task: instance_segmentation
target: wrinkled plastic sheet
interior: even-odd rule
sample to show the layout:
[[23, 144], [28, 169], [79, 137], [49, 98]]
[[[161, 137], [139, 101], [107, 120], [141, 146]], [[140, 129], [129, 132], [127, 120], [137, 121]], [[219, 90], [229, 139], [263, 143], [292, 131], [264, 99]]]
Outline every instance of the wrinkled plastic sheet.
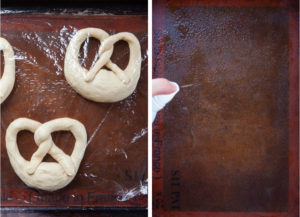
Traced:
[[[13, 91], [1, 106], [1, 206], [53, 206], [68, 207], [72, 206], [131, 207], [145, 207], [147, 203], [147, 134], [147, 21], [146, 16], [140, 15], [129, 16], [106, 15], [30, 15], [2, 14], [1, 19], [1, 36], [8, 40], [14, 50], [16, 63], [16, 79]], [[43, 123], [56, 118], [67, 117], [75, 119], [83, 123], [87, 131], [88, 139], [88, 145], [78, 172], [73, 181], [63, 189], [53, 192], [42, 191], [27, 187], [15, 173], [9, 161], [5, 145], [5, 135], [7, 127], [11, 122], [20, 117], [26, 117]], [[67, 82], [64, 76], [64, 60], [67, 46], [71, 39], [78, 30], [86, 27], [94, 27], [103, 29], [111, 35], [120, 32], [128, 31], [136, 35], [140, 42], [142, 50], [142, 63], [141, 76], [136, 89], [132, 95], [118, 103], [97, 103], [85, 99], [75, 92]], [[82, 45], [79, 55], [79, 62], [88, 69], [96, 62], [100, 42], [93, 38], [88, 38]], [[37, 146], [34, 141], [32, 132], [22, 131], [18, 135], [18, 145], [20, 152], [25, 159], [29, 161]], [[74, 138], [70, 132], [60, 131], [52, 134], [53, 142], [67, 154], [71, 154], [74, 146]], [[126, 42], [122, 41], [115, 44], [111, 60], [124, 69], [128, 63], [129, 55], [129, 48]], [[47, 155], [43, 161], [54, 161], [51, 156]], [[3, 61], [1, 65], [3, 71]]]

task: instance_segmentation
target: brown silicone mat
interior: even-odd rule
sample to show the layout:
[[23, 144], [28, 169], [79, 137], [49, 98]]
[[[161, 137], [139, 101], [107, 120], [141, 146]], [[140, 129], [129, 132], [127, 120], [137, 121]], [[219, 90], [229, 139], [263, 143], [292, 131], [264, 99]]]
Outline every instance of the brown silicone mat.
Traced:
[[153, 190], [153, 204], [155, 216], [298, 216], [298, 107], [298, 57], [297, 52], [298, 44], [297, 7], [290, 2], [247, 1], [154, 1], [153, 17], [154, 29], [154, 77], [165, 77], [178, 83], [181, 89], [174, 99], [158, 116], [153, 126]]
[[[7, 39], [13, 47], [16, 58], [16, 81], [13, 91], [1, 107], [1, 206], [57, 206], [61, 207], [80, 206], [103, 207], [147, 207], [146, 187], [147, 171], [147, 51], [147, 15], [30, 15], [2, 14], [1, 19], [1, 36]], [[9, 162], [5, 146], [5, 133], [8, 126], [12, 121], [20, 117], [26, 117], [42, 122], [62, 117], [69, 117], [81, 121], [87, 129], [88, 141], [88, 146], [75, 179], [66, 187], [58, 191], [51, 193], [35, 190], [27, 187], [15, 174]], [[134, 93], [126, 99], [116, 103], [98, 103], [87, 100], [77, 94], [67, 82], [63, 73], [64, 57], [68, 43], [76, 31], [88, 27], [100, 28], [111, 34], [127, 31], [135, 34], [139, 40], [142, 48], [142, 64], [141, 77]], [[18, 145], [21, 153], [28, 161], [37, 147], [34, 142], [32, 133], [24, 131], [18, 134]], [[89, 68], [99, 47], [99, 41], [91, 39], [84, 44], [79, 57], [83, 65]], [[115, 46], [112, 60], [122, 68], [126, 66], [129, 56], [128, 44], [124, 42], [118, 42]], [[69, 132], [57, 132], [52, 135], [55, 143], [67, 153], [71, 153], [74, 145], [74, 139]], [[52, 161], [51, 157], [46, 156], [45, 161]]]

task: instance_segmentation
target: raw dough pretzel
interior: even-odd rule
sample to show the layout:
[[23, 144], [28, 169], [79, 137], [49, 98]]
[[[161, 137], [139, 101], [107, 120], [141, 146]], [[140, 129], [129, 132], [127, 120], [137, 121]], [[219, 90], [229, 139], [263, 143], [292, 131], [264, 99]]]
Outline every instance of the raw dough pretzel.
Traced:
[[[119, 101], [129, 96], [135, 89], [140, 76], [141, 64], [141, 48], [138, 40], [132, 33], [122, 32], [111, 36], [103, 30], [95, 28], [86, 28], [78, 31], [74, 37], [71, 40], [68, 46], [65, 58], [64, 71], [65, 76], [69, 84], [82, 96], [93, 101], [100, 102], [114, 102]], [[80, 66], [78, 55], [81, 45], [87, 37], [93, 37], [101, 41], [101, 45], [99, 51], [99, 59], [90, 71]], [[129, 62], [125, 70], [120, 69], [117, 65], [113, 63], [110, 59], [113, 52], [113, 45], [120, 40], [126, 41], [129, 45], [130, 53]], [[109, 70], [103, 69], [105, 65]]]
[[[19, 118], [12, 122], [7, 129], [6, 134], [6, 147], [11, 165], [16, 173], [27, 186], [48, 191], [54, 191], [62, 188], [69, 184], [73, 179], [77, 172], [85, 151], [87, 144], [87, 137], [86, 130], [83, 124], [76, 120], [68, 118], [61, 118], [52, 120], [42, 124], [39, 122], [25, 118]], [[32, 156], [30, 161], [25, 160], [20, 153], [17, 144], [17, 133], [23, 130], [28, 130], [34, 133], [34, 139], [39, 148], [37, 150]], [[67, 130], [72, 132], [76, 140], [72, 154], [70, 156], [65, 154], [61, 149], [56, 146], [52, 140], [51, 133], [55, 131], [60, 131], [63, 130]], [[57, 162], [42, 162], [43, 159], [48, 152]]]
[[15, 65], [14, 54], [13, 50], [11, 46], [7, 40], [1, 37], [0, 38], [0, 48], [3, 52], [4, 58], [4, 71], [0, 80], [0, 105], [6, 99], [11, 92], [13, 88], [15, 80]]

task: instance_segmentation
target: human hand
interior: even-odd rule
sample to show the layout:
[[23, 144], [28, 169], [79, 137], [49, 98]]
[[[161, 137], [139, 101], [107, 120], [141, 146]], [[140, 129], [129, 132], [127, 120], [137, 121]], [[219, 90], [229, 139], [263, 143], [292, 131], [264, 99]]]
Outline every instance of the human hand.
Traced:
[[162, 109], [168, 102], [170, 102], [177, 93], [179, 91], [179, 87], [176, 82], [171, 82], [166, 79], [162, 78], [152, 79], [152, 122], [153, 122], [158, 111]]

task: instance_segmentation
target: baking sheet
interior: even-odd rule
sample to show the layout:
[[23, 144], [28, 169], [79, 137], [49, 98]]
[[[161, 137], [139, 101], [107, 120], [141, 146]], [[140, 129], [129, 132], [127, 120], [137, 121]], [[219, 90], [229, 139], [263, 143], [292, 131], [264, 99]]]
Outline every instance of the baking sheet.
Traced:
[[207, 1], [200, 2], [190, 1], [154, 1], [154, 50], [154, 76], [167, 78], [178, 83], [181, 89], [174, 99], [159, 115], [154, 124], [153, 131], [153, 190], [153, 208], [156, 216], [242, 216], [263, 216], [267, 214], [274, 216], [296, 216], [298, 212], [298, 196], [293, 192], [298, 192], [298, 142], [297, 125], [291, 125], [291, 120], [298, 120], [298, 103], [297, 105], [298, 84], [291, 81], [291, 77], [297, 79], [299, 73], [294, 62], [297, 56], [297, 36], [292, 32], [297, 32], [298, 27], [291, 22], [291, 11], [296, 10], [279, 1], [274, 5], [269, 2]]
[[[13, 91], [1, 107], [1, 206], [38, 206], [47, 207], [51, 206], [70, 207], [74, 206], [91, 207], [146, 207], [147, 203], [147, 73], [147, 15], [90, 15], [26, 14], [2, 14], [1, 19], [1, 36], [7, 39], [12, 46], [15, 53], [16, 63], [16, 81]], [[15, 174], [9, 162], [5, 146], [5, 133], [8, 126], [11, 122], [20, 117], [27, 117], [43, 123], [56, 118], [67, 117], [73, 118], [83, 123], [86, 128], [88, 137], [88, 146], [76, 177], [68, 186], [58, 191], [51, 193], [28, 188]], [[89, 27], [101, 28], [111, 34], [127, 31], [136, 35], [140, 42], [142, 50], [142, 63], [141, 76], [137, 88], [131, 96], [117, 103], [98, 103], [87, 100], [77, 94], [67, 82], [63, 73], [64, 58], [67, 46], [73, 35], [80, 29]], [[100, 43], [96, 39], [90, 38], [83, 43], [79, 58], [82, 65], [88, 68], [97, 60], [96, 54]], [[21, 131], [18, 136], [18, 146], [22, 155], [28, 160], [37, 148], [34, 142], [32, 133]], [[52, 136], [55, 144], [68, 154], [74, 149], [74, 139], [70, 132], [54, 132]], [[127, 64], [129, 56], [129, 49], [126, 42], [118, 42], [115, 47], [111, 60], [124, 69]], [[54, 161], [50, 156], [46, 156], [44, 161]]]

